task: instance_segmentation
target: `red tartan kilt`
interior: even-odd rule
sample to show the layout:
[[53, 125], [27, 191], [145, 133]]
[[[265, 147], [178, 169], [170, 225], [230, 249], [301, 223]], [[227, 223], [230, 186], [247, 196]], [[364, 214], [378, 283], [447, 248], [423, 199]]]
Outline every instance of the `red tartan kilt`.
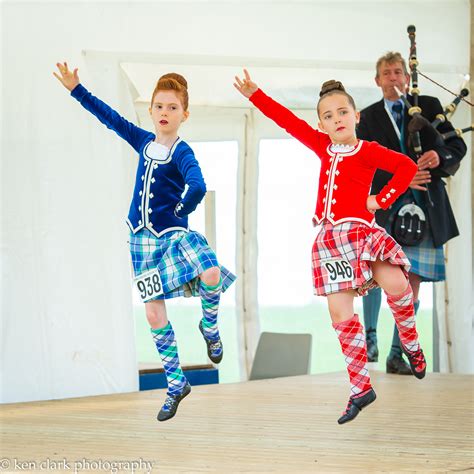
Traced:
[[[376, 260], [388, 260], [391, 264], [400, 266], [408, 278], [410, 263], [399, 244], [382, 228], [375, 224], [373, 228], [358, 222], [347, 222], [334, 226], [326, 221], [321, 226], [312, 248], [312, 263], [314, 294], [322, 296], [349, 289], [355, 289], [359, 295], [365, 295], [369, 289], [377, 286], [372, 274], [371, 263]], [[351, 281], [337, 282], [330, 282], [330, 276], [324, 266], [323, 261], [335, 258], [345, 258], [349, 263], [353, 272]]]

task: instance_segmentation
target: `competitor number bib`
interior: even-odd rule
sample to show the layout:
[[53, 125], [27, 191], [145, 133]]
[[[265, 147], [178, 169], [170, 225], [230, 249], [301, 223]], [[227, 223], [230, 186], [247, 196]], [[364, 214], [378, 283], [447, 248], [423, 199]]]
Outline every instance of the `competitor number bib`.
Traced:
[[141, 274], [133, 280], [134, 284], [138, 291], [143, 302], [145, 302], [158, 296], [163, 294], [163, 289], [161, 279], [159, 275], [158, 270], [156, 268]]
[[354, 273], [352, 267], [347, 259], [343, 258], [335, 258], [331, 259], [322, 261], [322, 265], [326, 272], [326, 278], [328, 283], [340, 283], [354, 280]]

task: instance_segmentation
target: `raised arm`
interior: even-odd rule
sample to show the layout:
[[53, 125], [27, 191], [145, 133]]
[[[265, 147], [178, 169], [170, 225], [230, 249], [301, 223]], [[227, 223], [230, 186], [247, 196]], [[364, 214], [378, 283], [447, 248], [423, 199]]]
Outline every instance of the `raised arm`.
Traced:
[[326, 137], [326, 135], [314, 129], [306, 122], [298, 117], [289, 110], [265, 94], [251, 78], [247, 70], [244, 68], [244, 78], [241, 80], [237, 75], [235, 78], [234, 86], [238, 91], [252, 102], [261, 112], [272, 120], [291, 135], [309, 148], [316, 152], [324, 146], [321, 142], [321, 137]]
[[78, 69], [76, 68], [72, 71], [70, 71], [66, 62], [62, 63], [57, 63], [57, 65], [60, 75], [55, 72], [53, 74], [63, 85], [67, 89], [71, 92], [71, 96], [80, 102], [83, 107], [97, 117], [99, 121], [115, 132], [122, 138], [128, 142], [138, 153], [144, 143], [154, 138], [153, 134], [138, 127], [121, 116], [109, 106], [99, 99], [91, 94], [85, 87], [81, 85], [78, 75]]

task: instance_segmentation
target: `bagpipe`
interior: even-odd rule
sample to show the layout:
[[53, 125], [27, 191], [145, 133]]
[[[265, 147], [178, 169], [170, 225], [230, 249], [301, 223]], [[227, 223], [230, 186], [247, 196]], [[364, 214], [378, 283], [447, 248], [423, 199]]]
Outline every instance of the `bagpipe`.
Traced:
[[[458, 94], [451, 92], [451, 91], [419, 71], [416, 46], [416, 29], [414, 25], [409, 25], [407, 28], [410, 44], [409, 66], [410, 72], [411, 86], [410, 93], [413, 98], [413, 104], [410, 103], [404, 93], [395, 87], [396, 92], [407, 108], [408, 114], [412, 119], [408, 126], [409, 137], [411, 145], [417, 160], [423, 152], [420, 137], [420, 132], [423, 128], [424, 133], [428, 135], [428, 142], [433, 145], [442, 145], [445, 140], [456, 136], [460, 136], [464, 133], [474, 130], [474, 124], [468, 127], [462, 129], [458, 129], [442, 134], [437, 131], [437, 127], [453, 115], [456, 110], [459, 103], [463, 101], [472, 106], [474, 105], [465, 99], [469, 94], [469, 90], [463, 86]], [[434, 121], [430, 123], [422, 114], [422, 110], [419, 106], [419, 99], [420, 91], [418, 87], [418, 76], [419, 74], [456, 96], [454, 100], [444, 108], [443, 113], [437, 115]]]
[[[408, 25], [407, 30], [410, 42], [409, 64], [411, 84], [410, 93], [412, 97], [413, 104], [409, 102], [404, 92], [395, 87], [397, 93], [404, 104], [411, 119], [408, 125], [408, 143], [417, 162], [423, 152], [420, 133], [423, 129], [423, 142], [428, 145], [428, 150], [444, 145], [445, 141], [453, 137], [460, 137], [463, 133], [474, 130], [474, 123], [469, 127], [458, 129], [442, 134], [437, 129], [439, 125], [445, 122], [454, 114], [460, 101], [464, 101], [473, 106], [466, 98], [470, 91], [462, 85], [458, 94], [451, 91], [419, 71], [416, 46], [416, 29], [414, 25]], [[397, 212], [393, 224], [393, 235], [399, 243], [406, 245], [418, 245], [424, 237], [426, 229], [426, 217], [423, 210], [414, 202], [404, 206]], [[419, 102], [420, 91], [418, 85], [418, 78], [419, 74], [456, 96], [454, 100], [431, 122], [424, 117]], [[430, 193], [429, 182], [426, 186], [426, 198], [429, 213], [434, 206]]]
[[[453, 115], [456, 110], [458, 105], [462, 100], [469, 95], [469, 90], [465, 87], [461, 86], [461, 90], [452, 102], [445, 107], [442, 114], [438, 114], [435, 119], [431, 124], [433, 128], [437, 128], [440, 124], [445, 122], [449, 118]], [[474, 123], [469, 126], [461, 129], [457, 128], [447, 133], [441, 134], [442, 139], [446, 140], [453, 137], [461, 137], [465, 133], [474, 130]], [[472, 103], [465, 101], [468, 103], [472, 106]]]
[[457, 128], [452, 131], [442, 134], [441, 133], [441, 137], [445, 140], [456, 136], [461, 137], [463, 133], [468, 132], [474, 130], [474, 124], [471, 125], [471, 126], [464, 128], [461, 129]]

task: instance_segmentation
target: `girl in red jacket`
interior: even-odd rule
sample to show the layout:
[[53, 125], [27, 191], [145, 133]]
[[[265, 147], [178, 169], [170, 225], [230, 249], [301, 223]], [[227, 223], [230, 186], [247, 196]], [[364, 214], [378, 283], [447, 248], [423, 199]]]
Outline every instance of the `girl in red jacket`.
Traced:
[[[269, 118], [317, 154], [321, 161], [318, 194], [314, 220], [320, 227], [312, 249], [312, 261], [314, 294], [327, 296], [330, 315], [344, 354], [351, 386], [351, 393], [347, 407], [337, 423], [342, 424], [354, 419], [363, 408], [375, 400], [376, 395], [371, 385], [367, 364], [366, 344], [363, 330], [353, 306], [354, 296], [366, 294], [369, 289], [379, 285], [385, 292], [399, 330], [402, 347], [409, 360], [413, 374], [420, 379], [425, 376], [426, 362], [418, 341], [415, 323], [412, 290], [408, 280], [409, 262], [401, 248], [387, 232], [375, 223], [374, 214], [377, 209], [386, 209], [405, 191], [417, 171], [417, 165], [406, 156], [375, 143], [356, 139], [355, 127], [359, 120], [354, 101], [339, 81], [328, 81], [323, 84], [317, 108], [320, 132], [266, 95], [251, 79], [248, 71], [244, 69], [244, 80], [236, 76], [235, 87]], [[378, 167], [394, 175], [378, 195], [369, 195], [372, 179]]]

